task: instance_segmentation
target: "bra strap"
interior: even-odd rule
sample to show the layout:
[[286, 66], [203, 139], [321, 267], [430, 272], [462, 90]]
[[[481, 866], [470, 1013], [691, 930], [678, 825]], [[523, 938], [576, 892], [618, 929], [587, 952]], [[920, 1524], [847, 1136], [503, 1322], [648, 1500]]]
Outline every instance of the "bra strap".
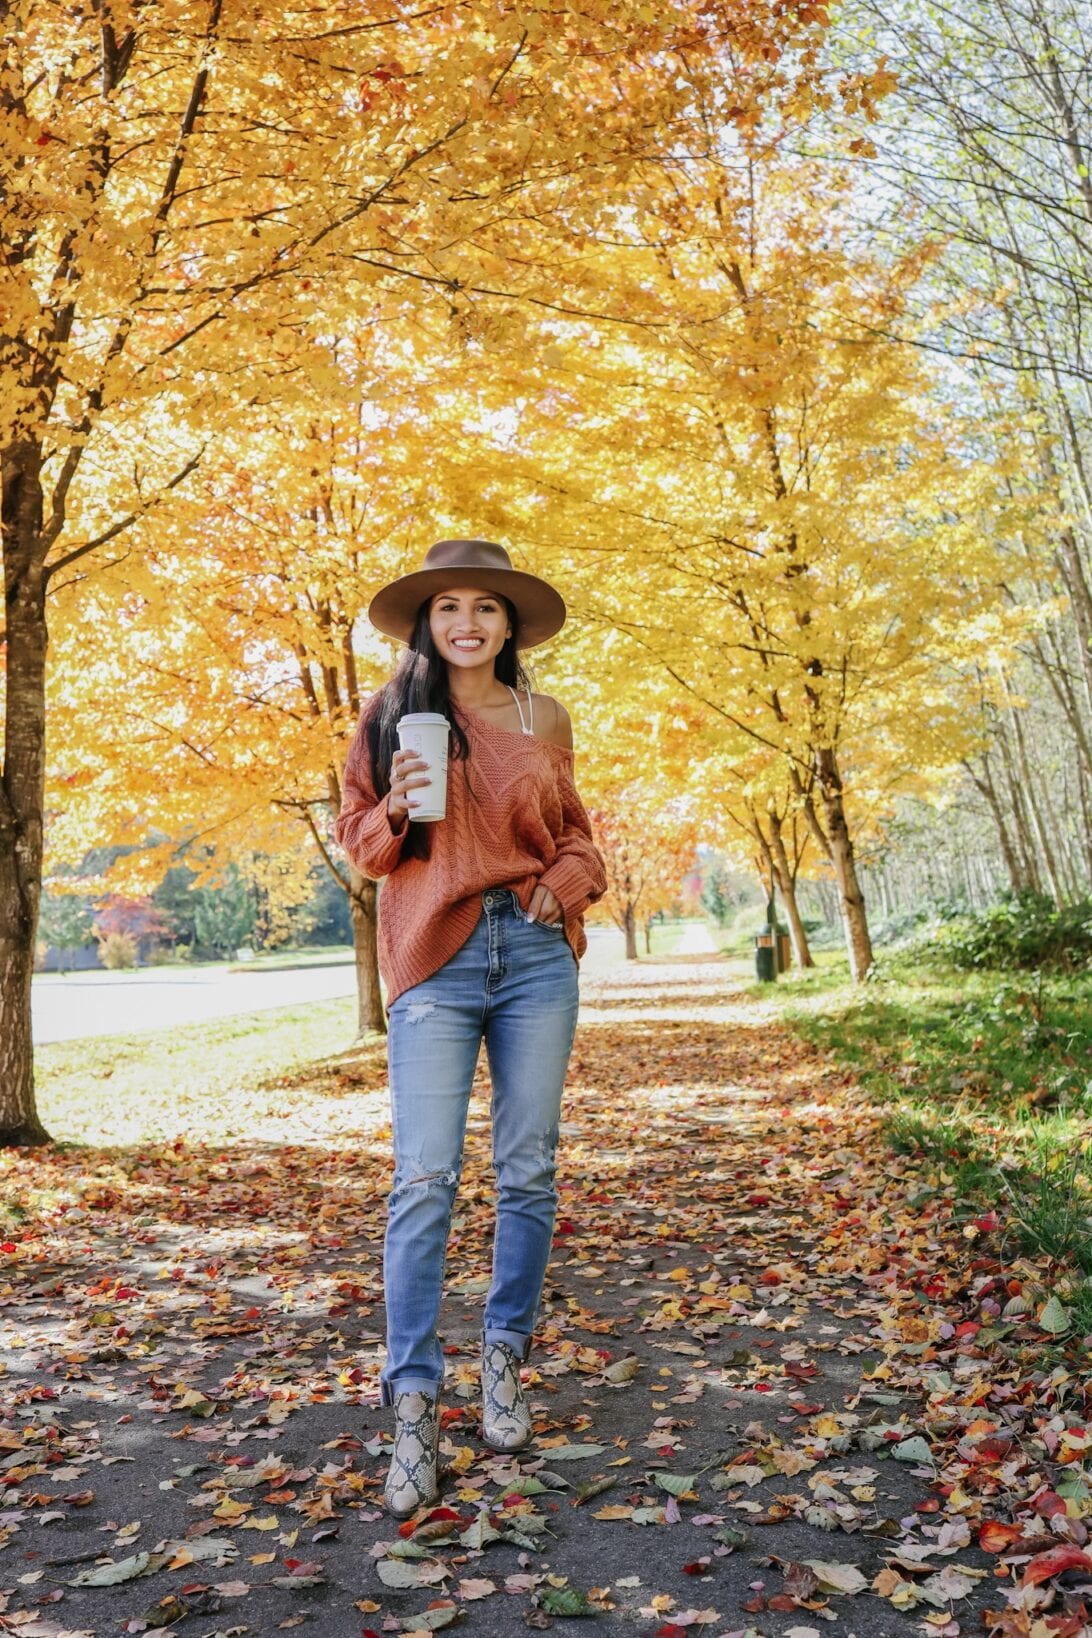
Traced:
[[527, 689], [528, 719], [525, 719], [522, 705], [516, 690], [507, 684], [518, 712], [521, 725], [521, 730], [524, 735], [533, 735], [533, 701], [530, 688]]

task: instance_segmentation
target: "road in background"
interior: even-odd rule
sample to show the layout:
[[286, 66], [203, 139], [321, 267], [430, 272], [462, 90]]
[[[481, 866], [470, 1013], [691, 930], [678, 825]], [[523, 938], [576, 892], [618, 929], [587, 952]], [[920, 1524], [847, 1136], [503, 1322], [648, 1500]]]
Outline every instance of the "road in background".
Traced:
[[344, 964], [261, 971], [233, 971], [224, 966], [193, 969], [157, 967], [128, 972], [117, 971], [35, 976], [32, 990], [33, 1038], [36, 1044], [103, 1036], [139, 1033], [266, 1009], [326, 1000], [355, 994], [355, 971], [351, 960]]
[[[145, 1032], [262, 1010], [353, 996], [356, 988], [355, 971], [351, 959], [342, 964], [268, 970], [232, 970], [226, 967], [187, 968], [157, 967], [132, 971], [96, 971], [64, 975], [35, 975], [32, 991], [34, 1044]], [[607, 950], [615, 941], [621, 948], [621, 935], [611, 928], [589, 928], [589, 951]]]

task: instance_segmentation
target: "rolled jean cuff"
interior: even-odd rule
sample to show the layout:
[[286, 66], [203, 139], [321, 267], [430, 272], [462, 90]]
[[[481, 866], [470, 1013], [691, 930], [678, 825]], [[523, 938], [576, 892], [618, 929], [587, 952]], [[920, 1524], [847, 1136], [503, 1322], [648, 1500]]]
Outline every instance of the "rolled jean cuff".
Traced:
[[526, 1361], [531, 1350], [532, 1336], [509, 1330], [486, 1325], [483, 1332], [484, 1341], [487, 1345], [502, 1342], [508, 1345], [522, 1362]]
[[434, 1401], [438, 1400], [442, 1384], [435, 1379], [422, 1376], [402, 1376], [393, 1381], [381, 1380], [381, 1404], [385, 1406], [393, 1406], [395, 1396], [402, 1393], [422, 1392]]

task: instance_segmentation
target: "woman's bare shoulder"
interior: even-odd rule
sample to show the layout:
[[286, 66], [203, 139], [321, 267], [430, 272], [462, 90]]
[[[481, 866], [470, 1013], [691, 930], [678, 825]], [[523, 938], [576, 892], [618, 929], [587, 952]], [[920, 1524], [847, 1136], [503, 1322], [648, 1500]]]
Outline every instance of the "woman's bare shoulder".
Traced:
[[537, 737], [568, 750], [573, 750], [573, 741], [571, 720], [565, 707], [551, 696], [537, 693], [532, 695], [534, 707], [534, 729]]

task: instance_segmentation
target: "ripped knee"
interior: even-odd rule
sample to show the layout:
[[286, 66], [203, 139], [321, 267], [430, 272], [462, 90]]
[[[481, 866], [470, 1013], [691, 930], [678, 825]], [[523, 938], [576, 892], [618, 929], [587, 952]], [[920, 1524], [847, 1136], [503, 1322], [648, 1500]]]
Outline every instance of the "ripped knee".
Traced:
[[412, 1191], [423, 1190], [427, 1191], [433, 1188], [444, 1190], [452, 1189], [457, 1185], [459, 1174], [457, 1170], [449, 1168], [426, 1172], [417, 1172], [403, 1179], [397, 1179], [391, 1193], [391, 1199]]

